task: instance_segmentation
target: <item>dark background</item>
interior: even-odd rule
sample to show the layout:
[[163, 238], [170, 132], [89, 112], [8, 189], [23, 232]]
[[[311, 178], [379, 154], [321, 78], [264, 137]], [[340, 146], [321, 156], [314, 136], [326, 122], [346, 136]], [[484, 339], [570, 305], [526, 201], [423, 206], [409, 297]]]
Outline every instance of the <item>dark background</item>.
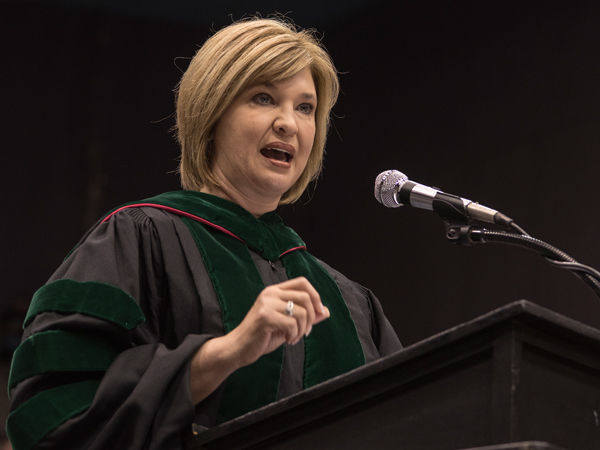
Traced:
[[172, 136], [173, 90], [188, 60], [212, 32], [248, 14], [287, 13], [300, 27], [317, 27], [341, 74], [342, 94], [338, 102], [327, 148], [326, 169], [316, 191], [280, 211], [287, 222], [303, 237], [312, 253], [356, 281], [371, 288], [380, 299], [403, 344], [408, 345], [518, 299], [527, 299], [592, 326], [600, 327], [600, 303], [591, 290], [569, 272], [554, 268], [533, 252], [496, 244], [462, 247], [445, 242], [443, 222], [433, 213], [409, 208], [385, 209], [372, 198], [374, 178], [385, 169], [399, 169], [412, 179], [479, 202], [507, 214], [532, 235], [558, 247], [581, 262], [600, 269], [599, 219], [600, 115], [600, 2], [594, 1], [325, 1], [76, 1], [0, 1], [2, 173], [0, 185], [2, 195], [0, 267], [4, 312], [20, 299], [24, 303], [45, 282], [88, 227], [105, 212], [122, 203], [180, 188], [176, 170], [179, 149]]

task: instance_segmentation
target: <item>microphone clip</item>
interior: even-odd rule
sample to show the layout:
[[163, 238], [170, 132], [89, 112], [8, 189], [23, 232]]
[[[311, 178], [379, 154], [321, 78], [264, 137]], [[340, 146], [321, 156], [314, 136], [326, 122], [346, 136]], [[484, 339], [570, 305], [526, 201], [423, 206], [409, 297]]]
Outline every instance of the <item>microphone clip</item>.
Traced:
[[471, 233], [475, 226], [469, 221], [462, 221], [450, 219], [444, 219], [444, 223], [446, 231], [446, 237], [449, 242], [459, 245], [470, 246], [479, 243], [471, 238]]

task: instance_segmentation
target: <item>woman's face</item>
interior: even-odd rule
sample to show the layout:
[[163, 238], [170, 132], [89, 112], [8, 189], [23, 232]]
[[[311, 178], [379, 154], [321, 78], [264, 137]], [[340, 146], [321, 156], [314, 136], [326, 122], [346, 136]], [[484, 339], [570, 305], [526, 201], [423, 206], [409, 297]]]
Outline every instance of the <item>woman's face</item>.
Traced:
[[315, 134], [315, 114], [317, 103], [317, 95], [310, 69], [307, 67], [288, 79], [250, 87], [243, 91], [228, 108], [218, 122], [214, 132], [212, 169], [215, 178], [228, 198], [235, 199], [241, 195], [253, 201], [266, 202], [275, 202], [274, 209], [282, 195], [293, 185], [303, 172], [313, 145]]

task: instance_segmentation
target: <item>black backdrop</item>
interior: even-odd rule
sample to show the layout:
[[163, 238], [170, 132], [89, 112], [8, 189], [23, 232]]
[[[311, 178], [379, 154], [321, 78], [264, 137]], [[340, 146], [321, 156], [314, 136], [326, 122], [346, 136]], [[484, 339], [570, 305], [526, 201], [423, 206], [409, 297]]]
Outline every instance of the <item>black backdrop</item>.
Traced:
[[527, 250], [493, 244], [462, 248], [445, 242], [443, 224], [433, 213], [407, 208], [389, 210], [376, 203], [372, 195], [374, 178], [385, 169], [399, 169], [415, 180], [480, 202], [507, 214], [532, 235], [554, 245], [584, 263], [600, 269], [600, 246], [598, 242], [600, 145], [600, 5], [597, 1], [361, 1], [348, 2], [345, 8], [326, 3], [225, 1], [219, 10], [181, 9], [192, 2], [136, 2], [150, 10], [99, 7], [112, 2], [90, 2], [88, 9], [61, 2], [0, 1], [0, 45], [2, 49], [2, 176], [0, 182], [2, 205], [0, 265], [4, 307], [23, 295], [30, 296], [50, 275], [88, 226], [112, 206], [180, 187], [175, 172], [178, 148], [171, 134], [174, 87], [189, 58], [211, 33], [244, 13], [284, 11], [302, 27], [318, 27], [341, 75], [342, 90], [328, 144], [325, 173], [314, 192], [280, 211], [286, 221], [303, 237], [312, 253], [376, 293], [404, 344], [415, 342], [512, 301], [524, 298], [600, 328], [600, 300], [572, 274], [555, 268]]

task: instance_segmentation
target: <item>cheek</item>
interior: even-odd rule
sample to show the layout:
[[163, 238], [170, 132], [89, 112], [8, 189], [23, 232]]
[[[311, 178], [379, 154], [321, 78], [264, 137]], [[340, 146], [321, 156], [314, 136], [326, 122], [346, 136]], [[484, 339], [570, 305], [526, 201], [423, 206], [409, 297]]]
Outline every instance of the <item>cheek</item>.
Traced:
[[315, 133], [310, 134], [305, 136], [305, 138], [302, 143], [302, 172], [304, 171], [312, 153], [314, 142]]
[[223, 160], [237, 160], [245, 154], [245, 144], [250, 140], [247, 131], [243, 128], [233, 124], [226, 128], [224, 126], [220, 133], [216, 137], [214, 142], [216, 150], [218, 148], [218, 153]]
[[244, 152], [254, 148], [258, 145], [265, 133], [265, 129], [269, 128], [265, 125], [264, 120], [260, 120], [260, 118], [249, 118], [245, 117], [240, 120], [231, 124], [230, 131], [230, 141], [234, 141], [238, 150]]
[[303, 140], [302, 145], [305, 150], [307, 153], [307, 159], [313, 147], [315, 140], [316, 136], [316, 132], [314, 124], [312, 125], [307, 127], [303, 135]]

